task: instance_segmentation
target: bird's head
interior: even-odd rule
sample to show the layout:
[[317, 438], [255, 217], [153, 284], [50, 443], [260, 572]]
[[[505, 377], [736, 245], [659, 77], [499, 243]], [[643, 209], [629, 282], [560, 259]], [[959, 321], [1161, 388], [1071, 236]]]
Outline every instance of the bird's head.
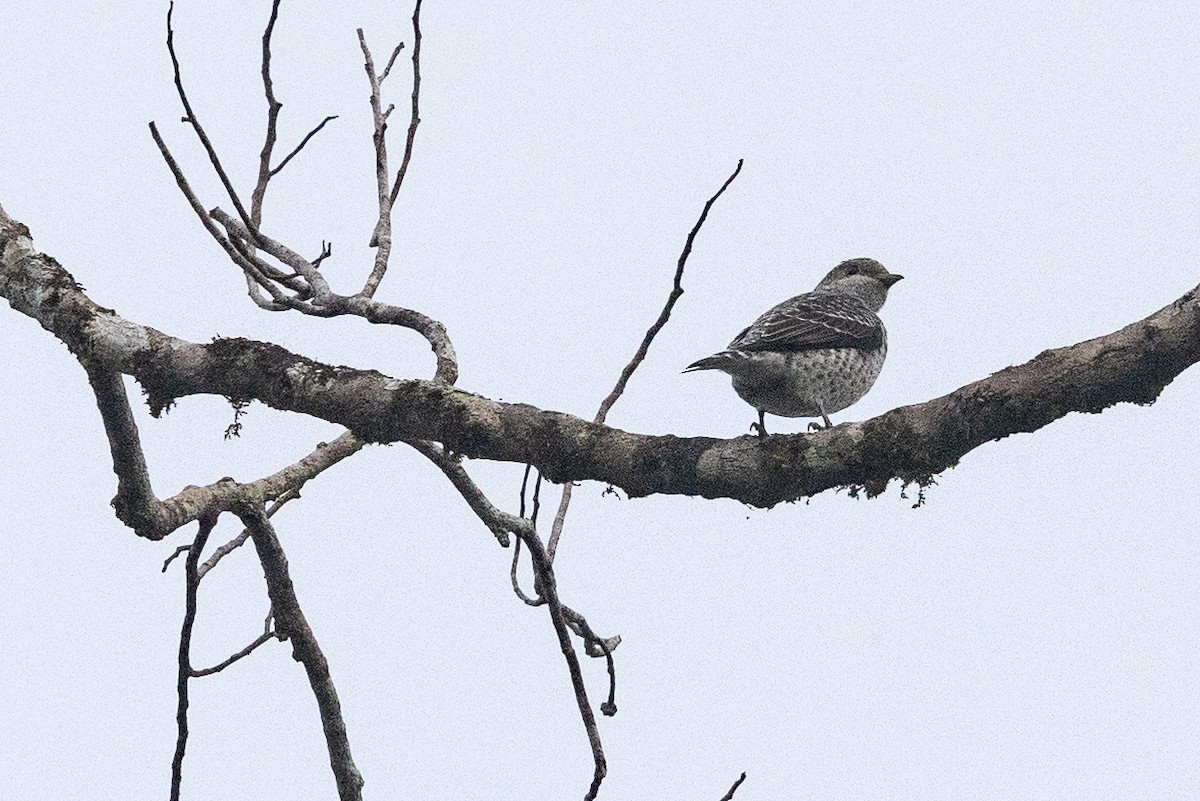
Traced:
[[857, 258], [842, 262], [825, 276], [817, 286], [815, 291], [850, 295], [857, 298], [874, 311], [879, 311], [886, 301], [888, 289], [894, 284], [902, 279], [902, 275], [890, 273], [881, 263], [869, 258]]

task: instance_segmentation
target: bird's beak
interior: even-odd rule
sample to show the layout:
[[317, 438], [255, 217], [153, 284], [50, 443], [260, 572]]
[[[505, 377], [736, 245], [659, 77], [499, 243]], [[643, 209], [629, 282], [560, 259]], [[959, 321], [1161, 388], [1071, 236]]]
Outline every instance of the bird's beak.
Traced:
[[890, 287], [904, 278], [904, 276], [899, 274], [890, 274], [884, 281], [885, 285], [890, 288]]

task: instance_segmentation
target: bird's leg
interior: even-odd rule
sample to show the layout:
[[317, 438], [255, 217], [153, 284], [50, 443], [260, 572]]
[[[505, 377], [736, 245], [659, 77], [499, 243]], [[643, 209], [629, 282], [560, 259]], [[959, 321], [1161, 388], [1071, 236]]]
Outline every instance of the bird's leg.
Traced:
[[831, 428], [832, 424], [825, 410], [823, 402], [818, 399], [817, 404], [824, 422], [823, 426], [814, 421], [809, 423], [808, 428], [810, 432], [820, 430]]
[[752, 432], [756, 431], [761, 439], [769, 436], [765, 428], [765, 412], [761, 408], [758, 412], [759, 418], [757, 423], [752, 423], [751, 428]]

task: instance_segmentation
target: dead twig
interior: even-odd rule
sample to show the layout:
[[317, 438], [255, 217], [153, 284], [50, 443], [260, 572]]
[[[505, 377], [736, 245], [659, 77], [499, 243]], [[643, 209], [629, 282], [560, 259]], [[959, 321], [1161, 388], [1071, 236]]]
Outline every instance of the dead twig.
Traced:
[[[675, 304], [684, 291], [681, 283], [687, 260], [692, 250], [695, 238], [705, 221], [712, 206], [739, 174], [745, 160], [739, 159], [735, 169], [718, 190], [705, 204], [697, 221], [687, 236], [684, 247], [678, 260], [672, 289], [664, 306], [655, 322], [647, 331], [642, 342], [632, 358], [622, 371], [612, 391], [603, 399], [593, 420], [594, 424], [603, 424], [609, 411], [623, 393], [631, 376], [644, 359], [654, 339], [668, 321]], [[552, 527], [547, 550], [549, 559], [553, 561], [570, 503], [573, 483], [565, 482], [559, 506]]]
[[197, 593], [200, 580], [197, 569], [202, 550], [219, 517], [219, 511], [210, 508], [200, 518], [198, 532], [188, 551], [185, 572], [185, 613], [179, 641], [177, 681], [177, 742], [172, 764], [172, 774], [170, 796], [171, 801], [179, 801], [181, 788], [182, 768], [188, 737], [188, 681], [193, 676], [190, 661], [190, 643], [197, 610]]
[[733, 784], [727, 793], [719, 801], [732, 801], [734, 794], [738, 788], [746, 778], [746, 774], [744, 771], [737, 780]]
[[392, 224], [391, 215], [411, 160], [419, 118], [421, 32], [420, 27], [421, 0], [416, 0], [412, 17], [414, 40], [412, 56], [413, 76], [411, 99], [411, 115], [402, 162], [393, 182], [389, 171], [386, 139], [387, 119], [395, 106], [390, 105], [384, 110], [382, 103], [381, 88], [402, 48], [402, 43], [394, 49], [382, 74], [377, 74], [373, 58], [361, 27], [357, 32], [364, 59], [364, 64], [371, 90], [370, 103], [374, 120], [373, 140], [376, 154], [376, 178], [379, 215], [370, 240], [370, 246], [376, 248], [374, 266], [359, 295], [366, 298], [372, 298], [388, 269], [392, 245]]
[[[216, 151], [193, 109], [187, 96], [182, 80], [180, 63], [174, 47], [173, 15], [174, 5], [173, 0], [169, 5], [167, 20], [167, 38], [166, 43], [173, 66], [175, 86], [186, 114], [182, 121], [191, 125], [207, 154], [214, 169], [243, 222], [253, 232], [257, 227], [248, 213], [226, 172]], [[273, 8], [272, 25], [274, 20], [275, 10]]]
[[247, 646], [220, 663], [210, 668], [198, 669], [192, 669], [189, 674], [193, 679], [214, 674], [220, 672], [237, 661], [247, 656], [263, 644], [272, 639], [280, 639], [275, 631], [266, 631]]

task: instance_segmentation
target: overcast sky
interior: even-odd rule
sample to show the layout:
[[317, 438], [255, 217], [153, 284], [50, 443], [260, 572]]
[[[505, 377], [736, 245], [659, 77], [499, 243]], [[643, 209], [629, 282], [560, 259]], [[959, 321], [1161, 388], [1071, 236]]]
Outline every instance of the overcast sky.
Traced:
[[[746, 165], [697, 238], [679, 307], [608, 421], [631, 432], [734, 437], [755, 418], [718, 373], [680, 374], [776, 302], [810, 288], [840, 259], [869, 255], [905, 276], [883, 311], [891, 352], [875, 389], [835, 424], [930, 399], [1043, 351], [1113, 331], [1160, 308], [1200, 282], [1200, 13], [1194, 3], [463, 3], [429, 0], [423, 13], [422, 127], [396, 218], [396, 254], [379, 297], [444, 320], [459, 352], [463, 389], [590, 417], [663, 304], [687, 229], [740, 157]], [[577, 490], [558, 560], [560, 594], [605, 637], [619, 632], [617, 717], [600, 721], [610, 770], [601, 799], [716, 799], [746, 770], [737, 799], [1192, 798], [1200, 781], [1198, 464], [1200, 372], [1190, 370], [1151, 405], [1068, 417], [1038, 432], [982, 446], [941, 477], [919, 510], [894, 487], [870, 502], [832, 493], [768, 511], [692, 498], [616, 499], [592, 483]], [[578, 799], [590, 781], [590, 755], [549, 619], [511, 595], [504, 552], [431, 465], [400, 445], [369, 448], [322, 477], [276, 517], [300, 600], [330, 660], [367, 799]], [[0, 389], [5, 417], [0, 498], [0, 799], [164, 799], [175, 736], [175, 656], [183, 603], [182, 570], [158, 568], [194, 527], [152, 544], [119, 525], [108, 505], [116, 486], [100, 421], [78, 362], [32, 320], [0, 308]], [[155, 119], [208, 205], [226, 204], [180, 116], [164, 42], [165, 2], [9, 4], [0, 59], [0, 204], [105, 307], [179, 337], [251, 336], [318, 359], [414, 378], [433, 374], [427, 345], [412, 332], [260, 311], [246, 299], [243, 280], [193, 218], [146, 131]], [[264, 230], [308, 254], [333, 241], [324, 269], [337, 291], [354, 292], [369, 270], [374, 185], [366, 82], [354, 29], [362, 25], [379, 61], [410, 32], [405, 4], [286, 2], [276, 31], [275, 82], [282, 109], [281, 153], [328, 113], [339, 115], [271, 187]], [[278, 643], [193, 688], [185, 798], [334, 798], [315, 706], [301, 668]], [[239, 185], [250, 190], [265, 119], [257, 57], [269, 3], [178, 0], [175, 34], [193, 103]], [[223, 398], [188, 397], [158, 421], [140, 407], [141, 431], [159, 496], [227, 475], [251, 481], [340, 433], [329, 424], [252, 405], [240, 440], [221, 438], [233, 414]], [[194, 647], [196, 664], [215, 664], [256, 637], [267, 609], [259, 565], [248, 548], [205, 579]], [[521, 465], [466, 464], [498, 504], [515, 513]], [[399, 154], [409, 90], [406, 53], [387, 84]], [[607, 691], [602, 661], [584, 664], [594, 702]], [[805, 422], [774, 419], [772, 430], [801, 431]]]

